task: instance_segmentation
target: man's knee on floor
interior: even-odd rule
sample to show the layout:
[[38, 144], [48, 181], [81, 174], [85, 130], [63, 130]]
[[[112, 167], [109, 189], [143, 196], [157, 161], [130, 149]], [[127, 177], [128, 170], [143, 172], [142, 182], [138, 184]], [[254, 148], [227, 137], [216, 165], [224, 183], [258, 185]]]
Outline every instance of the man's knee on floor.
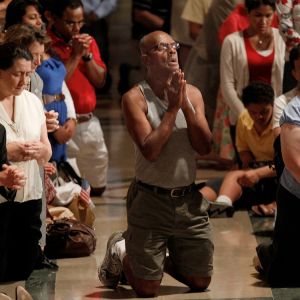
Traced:
[[187, 278], [187, 284], [190, 288], [192, 290], [199, 291], [203, 291], [207, 289], [211, 281], [211, 277], [191, 277]]
[[158, 296], [160, 285], [161, 281], [155, 280], [138, 280], [135, 282], [135, 286], [134, 289], [139, 298], [143, 298], [154, 297]]

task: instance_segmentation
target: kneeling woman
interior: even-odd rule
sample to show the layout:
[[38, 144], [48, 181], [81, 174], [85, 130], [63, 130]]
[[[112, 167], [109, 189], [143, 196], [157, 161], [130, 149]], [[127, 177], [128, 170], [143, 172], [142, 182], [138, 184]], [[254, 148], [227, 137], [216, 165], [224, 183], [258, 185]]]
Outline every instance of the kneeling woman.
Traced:
[[[5, 228], [1, 228], [1, 232], [5, 234], [0, 234], [1, 254], [6, 256], [5, 265], [0, 267], [1, 281], [22, 280], [26, 279], [33, 270], [39, 255], [39, 240], [41, 236], [40, 230], [41, 222], [40, 218], [43, 188], [39, 170], [39, 166], [48, 161], [51, 156], [51, 147], [47, 135], [44, 111], [40, 100], [33, 94], [25, 90], [31, 70], [32, 56], [28, 51], [12, 43], [0, 44], [0, 123], [5, 127], [7, 135], [7, 148], [8, 160], [13, 164], [23, 169], [27, 179], [23, 188], [17, 191], [14, 201], [9, 207], [1, 205], [6, 203], [6, 199], [0, 198], [0, 215], [4, 216], [1, 212], [1, 207], [5, 207], [6, 211], [6, 217]], [[1, 224], [4, 224], [2, 219]]]

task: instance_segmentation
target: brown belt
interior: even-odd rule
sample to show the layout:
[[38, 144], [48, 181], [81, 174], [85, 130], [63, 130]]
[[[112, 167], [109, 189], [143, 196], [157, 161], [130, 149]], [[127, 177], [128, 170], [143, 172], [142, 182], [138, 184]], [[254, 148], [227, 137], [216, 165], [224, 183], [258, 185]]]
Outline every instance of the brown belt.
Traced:
[[45, 94], [42, 96], [44, 104], [48, 104], [53, 102], [56, 101], [63, 101], [65, 98], [64, 94], [55, 94], [53, 95]]
[[93, 114], [91, 113], [87, 114], [81, 115], [77, 115], [77, 122], [78, 124], [83, 123], [88, 121], [92, 118]]

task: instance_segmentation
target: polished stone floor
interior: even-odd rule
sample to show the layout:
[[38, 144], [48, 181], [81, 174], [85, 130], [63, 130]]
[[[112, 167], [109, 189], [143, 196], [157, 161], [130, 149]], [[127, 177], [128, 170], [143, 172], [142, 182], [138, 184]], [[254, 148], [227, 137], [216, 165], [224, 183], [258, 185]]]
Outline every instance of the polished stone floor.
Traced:
[[[129, 299], [136, 299], [135, 294], [129, 286], [119, 286], [115, 291], [102, 287], [97, 276], [97, 269], [104, 256], [107, 238], [116, 230], [124, 230], [126, 226], [126, 211], [124, 198], [129, 184], [134, 174], [133, 165], [133, 147], [123, 123], [119, 102], [119, 96], [116, 88], [119, 78], [119, 63], [126, 63], [135, 64], [138, 58], [134, 56], [131, 51], [136, 46], [130, 42], [130, 0], [120, 1], [118, 10], [111, 17], [110, 44], [111, 60], [110, 69], [114, 80], [111, 92], [111, 100], [100, 100], [96, 113], [100, 118], [109, 151], [110, 158], [107, 190], [101, 198], [94, 198], [96, 219], [95, 226], [97, 237], [97, 247], [95, 253], [88, 257], [72, 259], [58, 259], [59, 270], [55, 272], [46, 269], [33, 272], [30, 278], [25, 282], [15, 282], [8, 284], [0, 284], [0, 291], [4, 291], [14, 299], [14, 289], [16, 285], [21, 284], [32, 294], [34, 300]], [[227, 300], [235, 299], [252, 300], [300, 300], [300, 289], [271, 289], [260, 281], [252, 265], [252, 261], [257, 243], [262, 240], [269, 239], [272, 233], [273, 218], [254, 218], [246, 211], [239, 211], [231, 218], [215, 218], [211, 219], [214, 231], [215, 252], [214, 259], [214, 274], [208, 290], [202, 293], [190, 293], [189, 289], [166, 274], [163, 279], [159, 299], [194, 299]], [[197, 174], [197, 182], [221, 175], [225, 172], [202, 167]]]
[[[133, 156], [132, 145], [122, 121], [119, 103], [112, 101], [105, 101], [98, 111], [102, 124], [110, 154], [109, 177], [108, 187], [102, 198], [94, 198], [96, 218], [95, 226], [97, 237], [97, 247], [95, 253], [88, 257], [72, 259], [61, 259], [57, 260], [60, 269], [56, 272], [45, 270], [34, 271], [30, 278], [25, 282], [16, 282], [4, 285], [0, 285], [0, 289], [13, 296], [14, 287], [18, 284], [25, 286], [35, 300], [69, 300], [92, 299], [133, 299], [137, 297], [129, 286], [119, 286], [115, 291], [102, 287], [97, 277], [97, 269], [104, 256], [107, 238], [116, 230], [124, 230], [126, 226], [125, 196], [127, 188], [133, 176]], [[211, 219], [214, 231], [215, 252], [214, 261], [214, 273], [211, 285], [208, 290], [202, 293], [189, 293], [189, 289], [166, 274], [163, 279], [159, 299], [212, 299], [216, 300], [243, 299], [258, 299], [293, 300], [300, 299], [300, 289], [271, 289], [260, 281], [252, 266], [252, 258], [255, 253], [255, 248], [259, 240], [270, 238], [273, 220], [269, 218], [252, 218], [247, 211], [237, 211], [232, 218], [215, 218]], [[221, 175], [225, 172], [209, 169], [198, 169], [197, 181]]]

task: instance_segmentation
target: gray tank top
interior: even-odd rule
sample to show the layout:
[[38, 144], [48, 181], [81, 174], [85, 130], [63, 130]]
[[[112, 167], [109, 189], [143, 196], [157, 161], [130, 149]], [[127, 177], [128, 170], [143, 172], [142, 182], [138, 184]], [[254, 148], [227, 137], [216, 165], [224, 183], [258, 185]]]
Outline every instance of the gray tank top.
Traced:
[[[187, 128], [187, 124], [182, 110], [179, 110], [177, 114], [174, 128], [169, 140], [163, 149], [159, 157], [155, 162], [151, 162], [145, 159], [138, 147], [134, 144], [136, 161], [135, 163], [136, 179], [149, 184], [166, 188], [172, 188], [185, 186], [189, 185], [195, 181], [196, 174], [195, 151], [192, 147], [188, 137]], [[139, 83], [139, 87], [144, 96], [148, 109], [147, 117], [153, 129], [157, 128], [161, 122], [163, 116], [167, 109], [167, 104], [165, 103], [156, 96], [146, 81]]]

